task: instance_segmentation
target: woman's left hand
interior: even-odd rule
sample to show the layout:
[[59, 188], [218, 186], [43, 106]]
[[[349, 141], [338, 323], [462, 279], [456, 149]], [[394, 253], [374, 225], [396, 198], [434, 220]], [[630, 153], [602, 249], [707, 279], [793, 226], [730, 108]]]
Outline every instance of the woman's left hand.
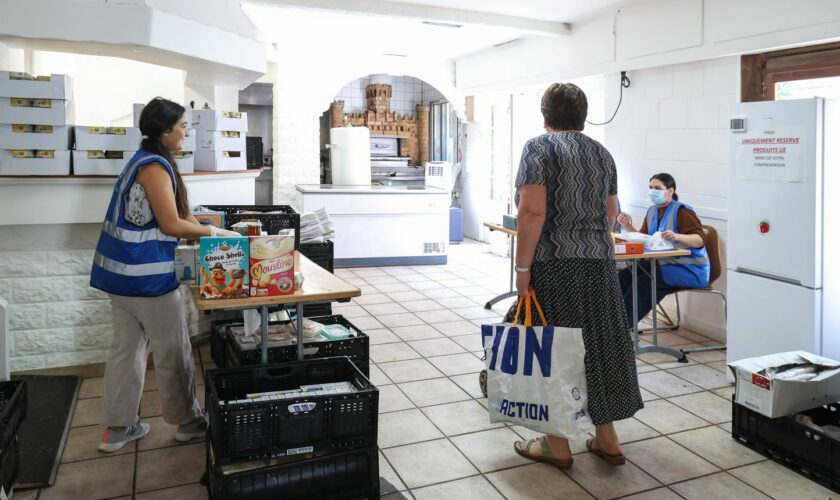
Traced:
[[530, 291], [531, 285], [531, 272], [517, 272], [516, 275], [516, 289], [519, 296], [525, 296]]
[[679, 242], [679, 234], [676, 233], [670, 230], [667, 230], [662, 233], [662, 236], [666, 241]]

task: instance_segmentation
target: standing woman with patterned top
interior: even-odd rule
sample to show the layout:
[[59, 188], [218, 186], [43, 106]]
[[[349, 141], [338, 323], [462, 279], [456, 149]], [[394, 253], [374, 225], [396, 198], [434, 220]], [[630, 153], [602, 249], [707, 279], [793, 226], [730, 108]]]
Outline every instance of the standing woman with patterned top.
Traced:
[[[574, 84], [554, 84], [545, 91], [541, 104], [546, 133], [525, 143], [516, 179], [518, 215], [518, 235], [515, 266], [517, 291], [521, 297], [533, 288], [551, 326], [581, 328], [585, 350], [584, 362], [588, 396], [588, 413], [596, 428], [596, 437], [587, 441], [587, 448], [614, 466], [626, 462], [612, 422], [632, 417], [643, 405], [638, 383], [632, 341], [627, 329], [625, 311], [614, 260], [614, 248], [610, 233], [618, 214], [616, 167], [610, 153], [598, 142], [581, 133], [584, 127], [588, 106], [584, 92]], [[524, 457], [565, 468], [571, 467], [573, 460], [568, 440], [561, 436], [548, 436], [514, 444], [515, 451]]]

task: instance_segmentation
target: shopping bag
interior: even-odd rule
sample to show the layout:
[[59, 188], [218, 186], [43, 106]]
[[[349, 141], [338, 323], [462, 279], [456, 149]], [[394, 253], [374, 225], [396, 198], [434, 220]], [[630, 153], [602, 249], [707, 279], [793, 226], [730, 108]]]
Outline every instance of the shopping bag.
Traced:
[[[482, 326], [482, 338], [484, 343], [487, 372], [488, 409], [491, 422], [510, 422], [538, 432], [575, 439], [594, 429], [589, 413], [584, 364], [585, 351], [581, 329], [548, 326], [541, 308], [536, 300], [535, 292], [531, 291], [519, 301], [514, 322]], [[532, 325], [532, 302], [537, 311], [543, 326]], [[525, 306], [525, 320], [523, 325], [517, 324], [523, 302]]]

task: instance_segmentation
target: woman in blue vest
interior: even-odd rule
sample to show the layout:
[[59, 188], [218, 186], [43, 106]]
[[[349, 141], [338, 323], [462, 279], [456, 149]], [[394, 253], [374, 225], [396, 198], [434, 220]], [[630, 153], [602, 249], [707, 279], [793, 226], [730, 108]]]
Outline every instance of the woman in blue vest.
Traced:
[[195, 371], [184, 309], [174, 268], [175, 252], [179, 237], [194, 240], [204, 236], [237, 235], [231, 231], [201, 225], [191, 214], [186, 190], [171, 153], [180, 150], [187, 131], [185, 108], [171, 101], [156, 97], [143, 108], [138, 125], [143, 135], [140, 149], [128, 162], [115, 184], [95, 253], [90, 285], [108, 294], [112, 302], [114, 333], [105, 372], [102, 405], [102, 421], [105, 431], [99, 450], [113, 452], [148, 433], [151, 426], [139, 422], [138, 411], [143, 388], [148, 351], [154, 355], [155, 373], [166, 422], [178, 426], [174, 438], [182, 443], [205, 434], [206, 422], [195, 395]]
[[[682, 257], [657, 259], [657, 303], [674, 289], [685, 288], [703, 288], [709, 286], [710, 266], [705, 246], [705, 234], [700, 221], [691, 207], [678, 201], [675, 180], [669, 173], [658, 173], [649, 180], [649, 199], [653, 205], [648, 210], [640, 232], [652, 235], [659, 231], [664, 239], [673, 243], [676, 247], [690, 250], [692, 254]], [[637, 274], [637, 310], [639, 319], [644, 317], [652, 310], [651, 293], [650, 263], [642, 262], [639, 267], [644, 271]], [[630, 269], [624, 269], [619, 274], [628, 320], [628, 325], [632, 325], [632, 278]], [[621, 212], [617, 219], [622, 228], [629, 232], [636, 232], [629, 215]]]

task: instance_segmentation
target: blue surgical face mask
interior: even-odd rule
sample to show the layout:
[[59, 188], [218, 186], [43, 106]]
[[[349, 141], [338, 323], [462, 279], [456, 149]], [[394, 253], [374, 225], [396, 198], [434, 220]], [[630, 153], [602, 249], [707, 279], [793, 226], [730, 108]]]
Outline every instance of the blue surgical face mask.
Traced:
[[666, 200], [666, 196], [664, 192], [660, 190], [654, 189], [649, 189], [649, 198], [651, 202], [655, 205], [660, 205], [664, 204]]

